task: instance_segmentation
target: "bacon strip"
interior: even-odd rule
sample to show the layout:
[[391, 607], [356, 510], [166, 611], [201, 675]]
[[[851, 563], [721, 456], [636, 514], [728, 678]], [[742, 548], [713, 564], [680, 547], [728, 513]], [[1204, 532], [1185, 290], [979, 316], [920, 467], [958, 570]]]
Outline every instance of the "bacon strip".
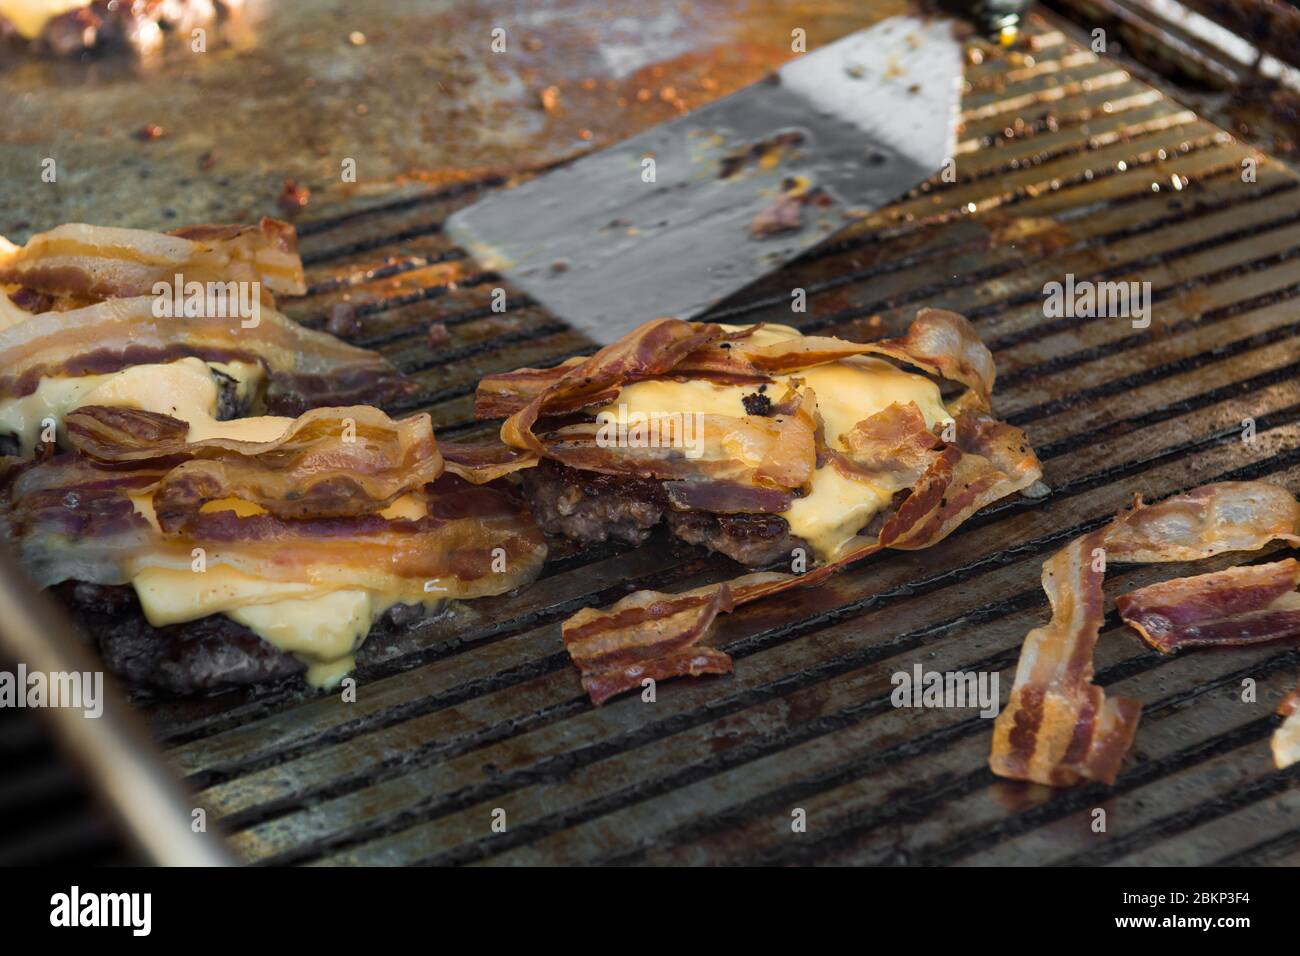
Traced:
[[1010, 700], [997, 719], [991, 769], [1001, 776], [1066, 787], [1089, 779], [1113, 783], [1134, 736], [1141, 709], [1139, 701], [1125, 698], [1107, 699], [1102, 688], [1092, 684], [1093, 652], [1104, 616], [1101, 584], [1103, 575], [1095, 561], [1094, 550], [1104, 547], [1105, 530], [1080, 538], [1048, 560], [1043, 566], [1042, 583], [1054, 611], [1050, 624], [1030, 631], [1023, 647]]
[[184, 282], [258, 282], [266, 293], [301, 295], [307, 290], [293, 225], [265, 217], [257, 226], [203, 225], [182, 228], [169, 233], [71, 223], [31, 237], [25, 246], [0, 260], [0, 283], [12, 284], [61, 300], [61, 305], [83, 305], [111, 298], [127, 298], [151, 294], [156, 282], [171, 286], [178, 274]]
[[134, 409], [88, 406], [70, 413], [65, 420], [71, 446], [91, 458], [108, 463], [190, 458], [169, 471], [155, 489], [153, 504], [160, 525], [169, 532], [185, 528], [208, 502], [226, 499], [246, 500], [281, 518], [356, 516], [387, 507], [400, 495], [435, 481], [444, 469], [427, 412], [397, 422], [371, 406], [314, 409], [297, 418], [275, 442], [255, 442], [216, 438], [189, 443], [187, 423], [163, 415]]
[[882, 355], [920, 368], [930, 373], [965, 385], [976, 394], [985, 407], [989, 405], [996, 374], [992, 356], [968, 321], [956, 313], [945, 310], [926, 308], [920, 310], [903, 337], [856, 343], [832, 337], [806, 336], [759, 347], [742, 339], [729, 350], [733, 362], [743, 362], [751, 369], [773, 373], [809, 367], [857, 355]]
[[272, 413], [294, 415], [312, 406], [363, 401], [381, 405], [412, 395], [417, 388], [381, 356], [301, 326], [267, 306], [262, 306], [257, 327], [244, 328], [238, 319], [219, 317], [157, 318], [154, 313], [154, 298], [149, 296], [111, 300], [66, 312], [46, 312], [0, 331], [0, 400], [32, 394], [42, 378], [111, 373], [133, 365], [170, 362], [190, 355], [211, 362], [239, 361], [262, 364], [270, 374], [270, 385], [263, 401]]
[[[582, 673], [582, 686], [597, 707], [616, 695], [640, 687], [645, 679], [659, 681], [673, 677], [731, 673], [731, 657], [713, 648], [696, 646], [710, 631], [718, 614], [732, 611], [734, 603], [730, 585], [711, 585], [674, 595], [648, 591], [635, 592], [605, 610], [583, 609], [564, 622], [561, 634], [571, 657]], [[772, 576], [760, 574], [740, 579], [736, 584], [760, 583]]]
[[1300, 761], [1300, 686], [1284, 698], [1276, 712], [1286, 718], [1271, 737], [1271, 747], [1276, 767], [1280, 769], [1284, 769]]
[[1235, 550], [1256, 550], [1275, 540], [1300, 541], [1300, 505], [1287, 490], [1263, 482], [1226, 482], [1203, 486], [1148, 507], [1139, 499], [1107, 526], [1074, 541], [1044, 564], [1043, 585], [1053, 608], [1052, 621], [1027, 635], [1008, 703], [997, 718], [989, 764], [996, 775], [1064, 787], [1090, 779], [1113, 783], [1136, 728], [1141, 705], [1126, 699], [1107, 700], [1102, 690], [1091, 683], [1093, 650], [1100, 631], [1103, 612], [1102, 582], [1104, 561], [1139, 563], [1183, 561]]
[[[583, 361], [567, 365], [559, 377], [553, 378], [522, 407], [508, 418], [502, 428], [501, 437], [507, 444], [542, 455], [545, 450], [531, 429], [541, 414], [562, 415], [602, 403], [615, 396], [623, 385], [670, 371], [684, 358], [703, 346], [724, 338], [725, 330], [713, 324], [694, 324], [664, 317], [649, 322]], [[479, 386], [490, 394], [501, 391], [508, 376], [489, 376]], [[543, 378], [533, 370], [524, 370], [523, 380], [533, 382]], [[483, 418], [484, 413], [476, 407], [476, 414]]]
[[1289, 559], [1268, 564], [1237, 567], [1218, 572], [1161, 582], [1118, 597], [1115, 604], [1122, 618], [1156, 649], [1168, 654], [1187, 647], [1214, 645], [1242, 645], [1275, 640], [1300, 634], [1300, 594], [1295, 593], [1300, 581], [1300, 561]]

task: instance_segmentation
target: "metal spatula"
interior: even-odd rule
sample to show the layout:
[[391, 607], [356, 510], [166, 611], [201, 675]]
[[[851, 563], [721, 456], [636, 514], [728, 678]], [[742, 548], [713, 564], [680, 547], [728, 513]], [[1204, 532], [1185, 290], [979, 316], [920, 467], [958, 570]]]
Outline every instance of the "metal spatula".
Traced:
[[836, 232], [854, 216], [884, 206], [941, 169], [954, 150], [963, 55], [949, 20], [894, 17], [790, 61], [771, 77], [701, 109], [457, 212], [447, 222], [448, 233], [486, 269], [496, 270], [553, 312], [599, 342], [606, 343], [655, 316], [693, 317]]

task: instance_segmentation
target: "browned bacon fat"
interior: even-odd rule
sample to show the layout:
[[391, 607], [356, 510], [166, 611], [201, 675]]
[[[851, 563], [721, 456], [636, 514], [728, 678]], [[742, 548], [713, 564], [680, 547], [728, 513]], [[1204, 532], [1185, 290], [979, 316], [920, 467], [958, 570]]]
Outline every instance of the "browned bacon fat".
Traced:
[[[1026, 636], [1009, 701], [996, 720], [990, 767], [999, 776], [1061, 786], [1096, 780], [1113, 783], [1136, 730], [1141, 704], [1130, 699], [1107, 699], [1101, 688], [1091, 683], [1093, 653], [1104, 615], [1102, 581], [1106, 562], [1143, 563], [1193, 560], [1229, 551], [1258, 549], [1275, 540], [1300, 542], [1300, 505], [1286, 489], [1260, 482], [1226, 482], [1204, 486], [1147, 507], [1140, 499], [1108, 525], [1074, 541], [1043, 564], [1043, 585], [1052, 607], [1052, 620]], [[1220, 593], [1220, 610], [1232, 602]]]
[[[795, 573], [767, 572], [677, 595], [638, 591], [606, 611], [585, 610], [564, 625], [565, 640], [595, 703], [636, 687], [643, 679], [725, 671], [731, 662], [699, 643], [721, 612], [787, 588], [815, 584], [839, 568], [883, 548], [918, 549], [937, 543], [983, 506], [1027, 487], [1040, 477], [1041, 469], [1022, 432], [988, 414], [995, 373], [991, 357], [968, 322], [954, 313], [926, 309], [903, 337], [864, 344], [782, 330], [779, 334], [662, 319], [650, 322], [589, 358], [574, 359], [550, 370], [527, 369], [483, 380], [476, 410], [481, 417], [506, 415], [501, 438], [521, 454], [549, 459], [571, 470], [638, 482], [662, 482], [652, 504], [696, 537], [709, 538], [696, 516], [719, 522], [792, 513], [822, 478], [852, 503], [858, 487], [865, 500], [881, 501], [862, 512], [877, 518], [814, 550], [815, 565]], [[587, 410], [619, 400], [624, 388], [656, 380], [670, 383], [741, 384], [756, 390], [735, 414], [702, 413], [693, 456], [673, 443], [613, 445], [602, 439], [602, 422], [572, 422]], [[913, 400], [897, 402], [847, 418], [840, 401], [835, 439], [829, 440], [820, 397], [801, 372], [862, 356], [881, 356], [967, 387], [965, 394], [946, 406], [939, 404], [935, 385], [928, 416]], [[854, 375], [899, 374], [887, 361], [846, 367], [851, 382]], [[904, 392], [920, 376], [905, 376]]]

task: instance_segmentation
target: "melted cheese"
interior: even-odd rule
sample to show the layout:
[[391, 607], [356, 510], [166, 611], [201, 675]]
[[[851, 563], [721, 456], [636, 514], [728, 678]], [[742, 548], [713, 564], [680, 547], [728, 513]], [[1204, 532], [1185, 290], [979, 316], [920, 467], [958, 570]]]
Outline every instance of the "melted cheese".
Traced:
[[[313, 687], [333, 687], [355, 667], [354, 653], [379, 617], [399, 600], [399, 596], [325, 583], [281, 582], [255, 577], [217, 563], [198, 573], [188, 567], [140, 567], [131, 579], [147, 620], [156, 626], [184, 623], [223, 613], [277, 648], [293, 654], [307, 665], [306, 679]], [[34, 440], [45, 417], [60, 419], [74, 408], [89, 404], [139, 408], [169, 415], [190, 423], [189, 441], [218, 437], [263, 442], [280, 438], [293, 419], [269, 416], [217, 422], [218, 386], [208, 365], [194, 357], [167, 364], [135, 366], [112, 374], [43, 380], [34, 394], [0, 406], [0, 426]], [[424, 500], [417, 495], [404, 495], [380, 512], [384, 517], [416, 520], [428, 513]], [[261, 506], [234, 497], [204, 503], [201, 512], [234, 511], [240, 518], [267, 513]], [[248, 388], [255, 382], [261, 367], [234, 363], [212, 366]], [[150, 490], [131, 496], [134, 507], [156, 530], [158, 526]], [[435, 607], [441, 600], [431, 596], [424, 603]]]
[[[356, 666], [353, 655], [380, 616], [400, 600], [398, 595], [359, 589], [340, 588], [330, 583], [268, 581], [226, 566], [212, 564], [200, 573], [187, 568], [144, 567], [131, 578], [147, 620], [156, 626], [189, 622], [220, 613], [228, 616], [279, 649], [291, 653], [307, 665], [306, 681], [314, 687], [333, 687]], [[420, 518], [427, 512], [424, 500], [417, 495], [403, 495], [380, 513], [387, 517]], [[238, 499], [224, 499], [205, 503], [202, 512], [232, 510], [242, 517], [266, 512], [259, 505]], [[137, 511], [157, 527], [150, 492], [132, 497]], [[434, 596], [423, 602], [432, 609], [442, 602]]]
[[91, 0], [0, 0], [0, 15], [13, 24], [19, 34], [27, 40], [33, 40], [40, 36], [49, 20], [66, 12], [91, 5]]
[[[929, 427], [950, 418], [937, 385], [921, 375], [906, 372], [885, 361], [870, 357], [853, 357], [773, 377], [777, 382], [764, 393], [776, 401], [793, 378], [815, 392], [828, 446], [843, 449], [841, 437], [862, 420], [896, 402], [916, 402]], [[821, 560], [832, 560], [878, 510], [886, 506], [899, 487], [843, 477], [836, 469], [828, 466], [817, 469], [804, 493], [783, 514], [793, 534], [806, 540]], [[718, 384], [702, 380], [675, 381], [659, 380], [634, 383], [624, 388], [613, 402], [602, 410], [617, 415], [622, 405], [629, 416], [696, 412], [731, 417], [746, 416], [742, 398], [755, 392], [755, 386]], [[755, 333], [753, 341], [760, 346], [799, 335], [798, 331], [782, 326], [767, 326]], [[749, 464], [757, 464], [755, 449], [727, 448]]]
[[220, 437], [266, 442], [280, 436], [291, 419], [270, 416], [221, 422], [216, 420], [219, 390], [212, 368], [235, 379], [241, 397], [259, 385], [263, 373], [260, 365], [237, 362], [209, 366], [199, 359], [192, 357], [165, 364], [137, 365], [110, 374], [43, 378], [34, 392], [20, 398], [0, 402], [0, 431], [17, 435], [24, 455], [32, 456], [45, 421], [52, 420], [59, 426], [67, 414], [84, 405], [136, 408], [175, 417], [190, 423], [189, 441]]

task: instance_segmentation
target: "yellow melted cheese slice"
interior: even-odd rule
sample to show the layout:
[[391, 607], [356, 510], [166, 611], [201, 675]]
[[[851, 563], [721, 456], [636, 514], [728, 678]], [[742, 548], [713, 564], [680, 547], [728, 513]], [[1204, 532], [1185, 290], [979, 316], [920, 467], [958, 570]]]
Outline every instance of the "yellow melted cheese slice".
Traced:
[[7, 19], [24, 39], [33, 40], [40, 36], [49, 20], [66, 12], [91, 5], [89, 0], [0, 0], [0, 17]]
[[221, 422], [215, 419], [220, 389], [213, 374], [214, 369], [236, 380], [241, 398], [257, 387], [264, 373], [258, 364], [238, 362], [206, 364], [198, 358], [190, 357], [169, 363], [137, 365], [109, 374], [43, 378], [32, 394], [0, 402], [0, 432], [16, 435], [25, 456], [32, 456], [46, 423], [53, 422], [59, 430], [66, 415], [77, 408], [90, 405], [137, 408], [178, 418], [190, 424], [189, 441], [220, 437], [266, 442], [280, 436], [291, 419], [270, 416]]
[[[335, 584], [265, 580], [227, 566], [213, 564], [200, 571], [187, 568], [153, 566], [140, 568], [131, 580], [147, 620], [156, 627], [181, 623], [223, 613], [277, 648], [292, 654], [308, 666], [304, 677], [311, 686], [325, 688], [336, 686], [355, 666], [354, 654], [380, 616], [400, 600], [398, 596], [370, 590], [342, 588]], [[414, 495], [404, 495], [378, 513], [385, 517], [413, 520], [426, 515], [424, 500]], [[265, 513], [258, 505], [235, 498], [205, 503], [202, 512], [232, 510], [242, 517]], [[132, 497], [136, 510], [157, 529], [150, 491]], [[432, 609], [442, 603], [434, 594], [423, 602]]]
[[[843, 450], [840, 438], [861, 421], [894, 403], [915, 402], [931, 427], [950, 418], [937, 385], [921, 375], [906, 372], [885, 361], [870, 357], [853, 357], [772, 377], [777, 381], [764, 392], [776, 401], [792, 378], [802, 380], [801, 388], [811, 388], [815, 393], [828, 447]], [[791, 533], [806, 540], [821, 561], [833, 560], [875, 513], [887, 505], [901, 486], [884, 477], [878, 482], [847, 478], [831, 466], [818, 467], [803, 497], [796, 499], [782, 515], [789, 524]], [[601, 412], [649, 415], [697, 412], [738, 418], [746, 416], [742, 397], [754, 393], [756, 386], [719, 384], [699, 379], [680, 382], [661, 380], [638, 382], [623, 388], [616, 399]], [[800, 335], [796, 330], [782, 326], [766, 326], [752, 335], [753, 344], [764, 345]]]

